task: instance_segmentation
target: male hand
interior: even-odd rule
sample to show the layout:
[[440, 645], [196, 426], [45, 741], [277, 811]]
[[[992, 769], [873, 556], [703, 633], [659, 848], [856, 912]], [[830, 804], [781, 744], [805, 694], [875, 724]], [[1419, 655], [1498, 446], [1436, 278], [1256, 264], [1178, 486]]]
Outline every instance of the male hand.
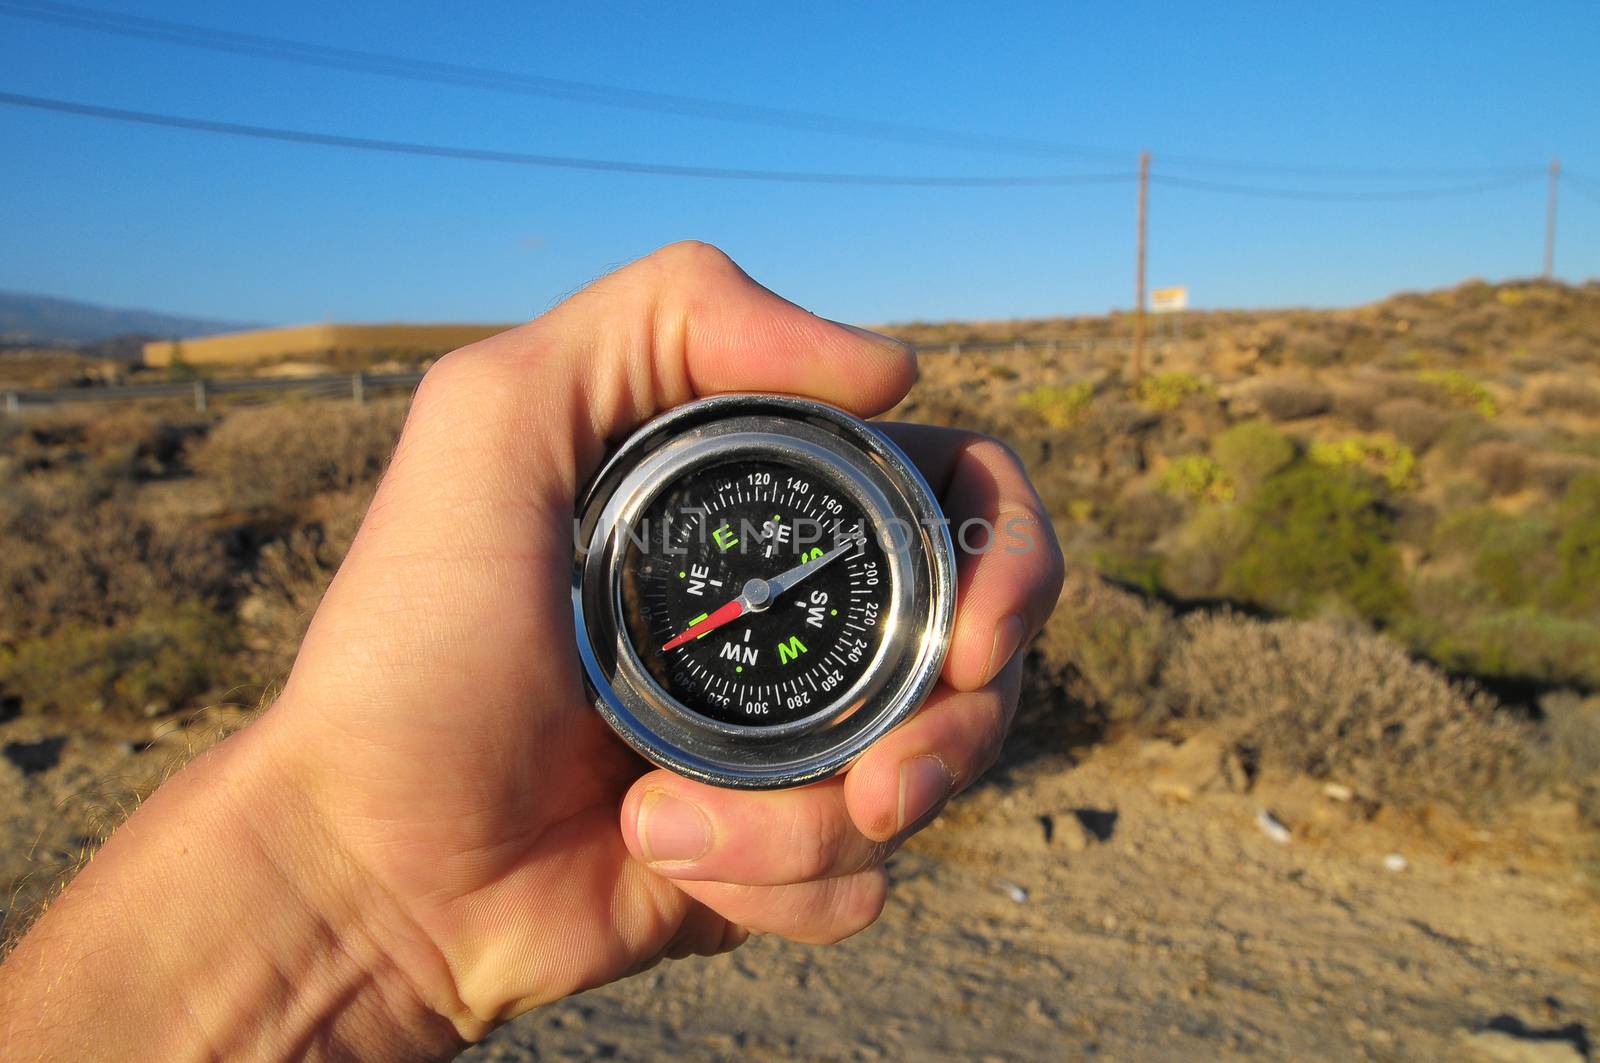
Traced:
[[[916, 377], [912, 352], [895, 341], [820, 319], [761, 288], [716, 249], [687, 243], [671, 246], [602, 279], [534, 322], [443, 357], [420, 385], [393, 460], [350, 552], [317, 612], [282, 697], [258, 722], [192, 769], [234, 779], [230, 809], [249, 823], [250, 849], [284, 884], [284, 903], [307, 909], [351, 963], [373, 967], [364, 1030], [376, 1012], [420, 1029], [440, 1017], [467, 1040], [525, 1009], [639, 971], [662, 957], [729, 950], [753, 930], [809, 942], [836, 942], [873, 922], [885, 900], [884, 859], [995, 760], [1017, 700], [1021, 651], [1053, 608], [1061, 581], [1061, 557], [1040, 503], [1015, 457], [997, 442], [971, 433], [910, 426], [888, 428], [928, 477], [954, 526], [978, 517], [1001, 529], [1025, 520], [1033, 547], [962, 555], [954, 638], [939, 686], [919, 713], [864, 754], [845, 775], [791, 791], [743, 792], [717, 789], [647, 767], [613, 736], [588, 702], [574, 645], [569, 588], [575, 497], [610, 445], [659, 411], [716, 392], [757, 391], [809, 396], [870, 417], [899, 402]], [[117, 835], [104, 853], [135, 861], [138, 839]], [[178, 777], [133, 818], [156, 816]], [[190, 783], [191, 808], [223, 784]], [[344, 1051], [363, 1054], [361, 1034], [340, 1037]], [[258, 932], [245, 917], [234, 928], [242, 939]]]

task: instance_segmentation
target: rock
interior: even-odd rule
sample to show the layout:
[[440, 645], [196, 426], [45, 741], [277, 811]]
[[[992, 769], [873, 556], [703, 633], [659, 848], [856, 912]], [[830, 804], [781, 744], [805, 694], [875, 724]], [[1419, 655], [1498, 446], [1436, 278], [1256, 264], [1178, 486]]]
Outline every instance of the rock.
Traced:
[[1253, 781], [1251, 773], [1243, 760], [1235, 750], [1229, 749], [1224, 752], [1220, 765], [1222, 782], [1234, 793], [1248, 793], [1252, 787]]
[[1085, 851], [1098, 840], [1074, 812], [1054, 817], [1054, 840], [1068, 851], [1076, 853]]
[[1014, 902], [1018, 904], [1026, 904], [1029, 899], [1029, 891], [1024, 887], [1015, 883], [1000, 879], [997, 884], [1004, 893]]
[[68, 739], [65, 735], [47, 737], [33, 742], [10, 742], [0, 749], [0, 754], [26, 776], [30, 776], [51, 770], [58, 765], [62, 751]]
[[1405, 872], [1408, 868], [1408, 862], [1404, 855], [1397, 853], [1389, 853], [1383, 859], [1383, 867], [1390, 872]]
[[1248, 774], [1232, 750], [1220, 740], [1210, 735], [1196, 735], [1178, 746], [1158, 741], [1147, 742], [1140, 750], [1140, 757], [1153, 765], [1155, 771], [1148, 787], [1157, 795], [1181, 801], [1191, 801], [1197, 794], [1210, 790], [1249, 788]]
[[1276, 818], [1272, 813], [1265, 809], [1260, 809], [1257, 814], [1255, 820], [1258, 827], [1270, 838], [1277, 843], [1286, 844], [1292, 840], [1292, 834], [1288, 827]]
[[1328, 781], [1323, 787], [1322, 791], [1325, 797], [1338, 802], [1347, 803], [1353, 800], [1355, 795], [1352, 788], [1343, 784]]
[[1462, 1045], [1470, 1057], [1490, 1063], [1584, 1063], [1584, 1056], [1570, 1040], [1560, 1038], [1523, 1036], [1495, 1029], [1464, 1033], [1461, 1037]]

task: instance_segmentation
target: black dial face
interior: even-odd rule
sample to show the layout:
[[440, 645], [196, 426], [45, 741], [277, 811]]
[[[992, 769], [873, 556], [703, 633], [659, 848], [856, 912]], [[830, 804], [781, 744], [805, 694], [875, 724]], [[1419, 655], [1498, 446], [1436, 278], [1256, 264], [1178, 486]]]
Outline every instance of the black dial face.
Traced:
[[891, 600], [888, 563], [868, 515], [857, 501], [815, 470], [770, 460], [731, 460], [690, 471], [658, 493], [630, 532], [619, 587], [626, 634], [642, 664], [668, 694], [692, 711], [726, 724], [773, 727], [824, 714], [872, 668], [881, 648]]

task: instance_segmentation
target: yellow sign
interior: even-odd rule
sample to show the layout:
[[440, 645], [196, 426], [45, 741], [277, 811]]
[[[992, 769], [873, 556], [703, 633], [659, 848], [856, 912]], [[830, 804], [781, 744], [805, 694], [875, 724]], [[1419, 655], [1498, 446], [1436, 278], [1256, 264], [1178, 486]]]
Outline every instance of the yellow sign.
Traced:
[[1151, 303], [1151, 309], [1153, 313], [1161, 313], [1178, 312], [1186, 309], [1188, 305], [1188, 291], [1186, 286], [1169, 287], [1152, 289], [1150, 293]]

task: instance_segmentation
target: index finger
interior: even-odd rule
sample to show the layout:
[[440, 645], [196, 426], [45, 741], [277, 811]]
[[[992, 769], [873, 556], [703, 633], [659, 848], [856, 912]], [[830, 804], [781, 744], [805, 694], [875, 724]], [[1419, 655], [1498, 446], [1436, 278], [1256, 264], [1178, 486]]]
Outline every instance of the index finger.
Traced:
[[1018, 649], [1038, 633], [1058, 600], [1064, 576], [1063, 558], [1050, 520], [1018, 456], [996, 439], [970, 431], [911, 424], [886, 424], [880, 426], [922, 470], [938, 496], [956, 546], [958, 562], [958, 600], [955, 626], [942, 675], [956, 690], [974, 691], [991, 682]]

